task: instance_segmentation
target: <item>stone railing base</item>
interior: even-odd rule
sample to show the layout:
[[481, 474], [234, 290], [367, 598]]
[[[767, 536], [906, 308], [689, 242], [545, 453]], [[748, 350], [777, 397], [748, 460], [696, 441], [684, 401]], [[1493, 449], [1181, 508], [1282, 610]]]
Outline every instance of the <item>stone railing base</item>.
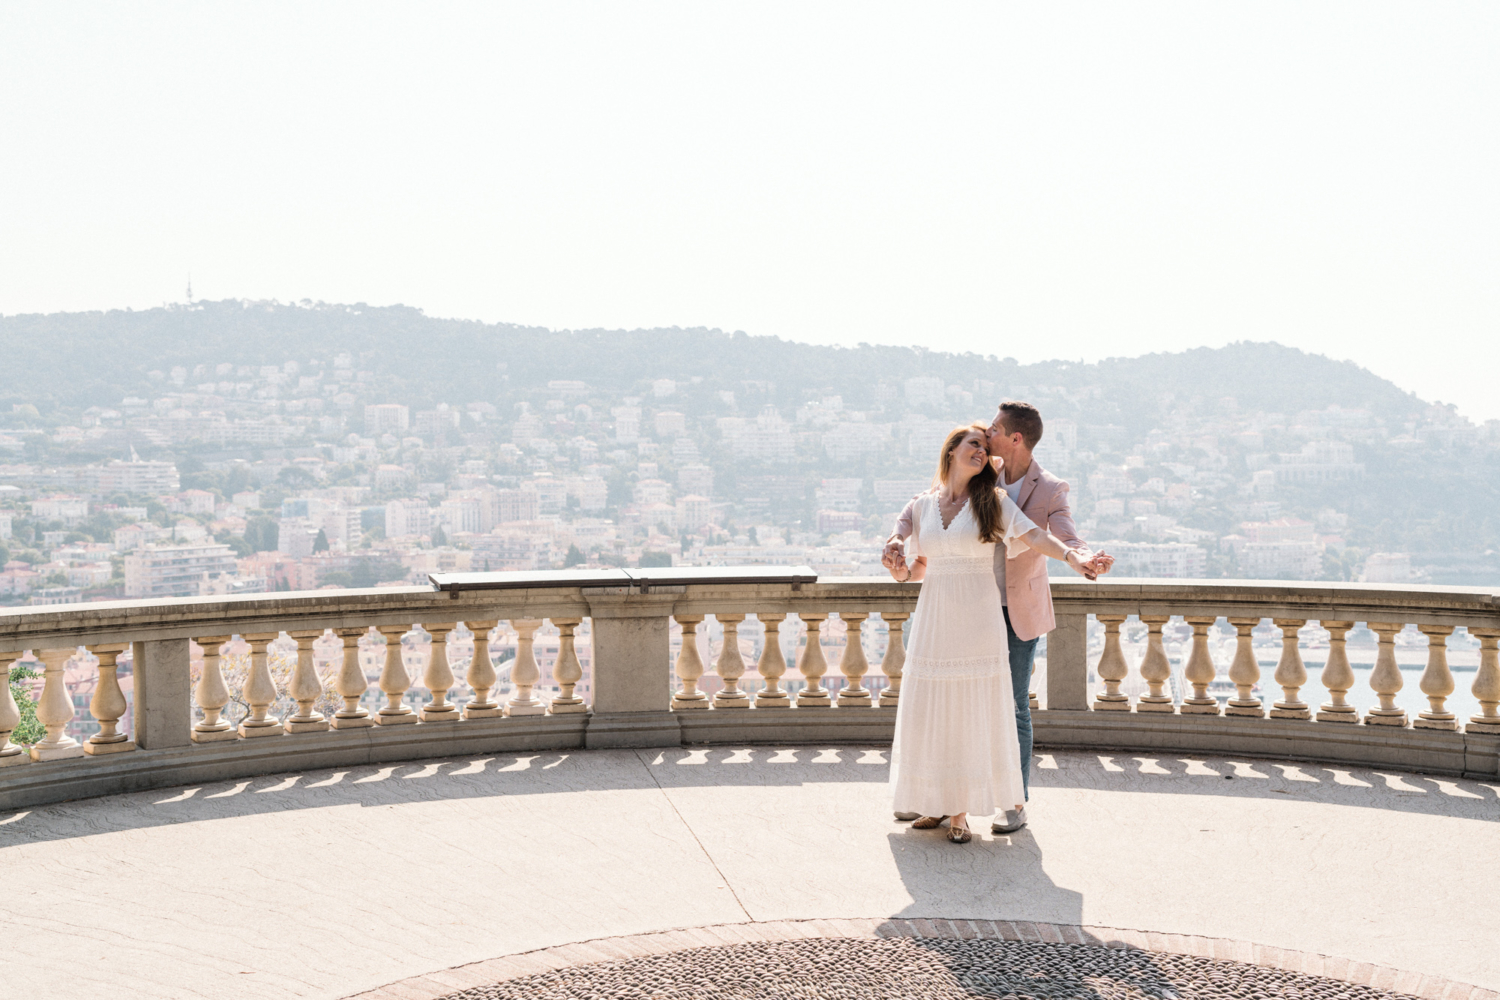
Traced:
[[1194, 753], [1306, 761], [1484, 779], [1500, 778], [1500, 735], [1309, 722], [1297, 720], [1078, 711], [1041, 711], [1033, 714], [1034, 738], [1038, 748], [1119, 750], [1177, 754]]
[[[81, 798], [282, 773], [483, 753], [545, 750], [678, 747], [688, 745], [820, 744], [882, 744], [893, 740], [896, 708], [872, 708], [563, 714], [285, 735], [262, 740], [236, 740], [32, 764], [0, 771], [0, 809], [15, 809]], [[1493, 780], [1500, 776], [1500, 735], [1267, 719], [1080, 711], [1039, 711], [1032, 714], [1037, 749], [1093, 749], [1165, 754], [1204, 754], [1316, 762]]]

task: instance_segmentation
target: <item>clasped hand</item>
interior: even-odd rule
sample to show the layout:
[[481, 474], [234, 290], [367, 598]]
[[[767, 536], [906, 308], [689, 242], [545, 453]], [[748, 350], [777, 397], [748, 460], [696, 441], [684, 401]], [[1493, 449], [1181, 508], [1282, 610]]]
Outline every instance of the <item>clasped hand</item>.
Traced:
[[[1073, 550], [1079, 560], [1078, 564], [1068, 563], [1075, 571], [1091, 581], [1096, 580], [1098, 576], [1108, 573], [1113, 565], [1114, 557], [1105, 552], [1090, 553], [1086, 550]], [[893, 536], [882, 549], [881, 563], [897, 581], [904, 581], [911, 573], [906, 561], [904, 547], [901, 539]]]

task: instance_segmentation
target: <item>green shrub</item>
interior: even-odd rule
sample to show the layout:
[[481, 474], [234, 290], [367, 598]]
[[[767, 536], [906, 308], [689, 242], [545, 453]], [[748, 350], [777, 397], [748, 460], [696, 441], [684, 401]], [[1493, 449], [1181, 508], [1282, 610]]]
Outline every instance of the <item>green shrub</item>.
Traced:
[[45, 728], [36, 717], [36, 702], [30, 696], [31, 685], [24, 682], [40, 676], [29, 661], [18, 661], [12, 665], [9, 680], [12, 694], [20, 710], [21, 720], [17, 727], [10, 736], [12, 742], [18, 744], [32, 744], [42, 739], [46, 734]]

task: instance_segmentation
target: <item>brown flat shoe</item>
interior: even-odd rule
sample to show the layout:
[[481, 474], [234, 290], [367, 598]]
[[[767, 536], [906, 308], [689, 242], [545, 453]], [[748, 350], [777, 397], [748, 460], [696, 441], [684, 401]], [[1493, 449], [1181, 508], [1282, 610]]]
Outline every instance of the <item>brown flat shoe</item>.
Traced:
[[938, 817], [923, 816], [912, 822], [912, 828], [917, 829], [935, 829], [948, 817], [945, 815]]
[[950, 824], [947, 834], [947, 839], [951, 842], [958, 844], [964, 844], [969, 843], [972, 839], [971, 831], [966, 826], [962, 827], [954, 827]]

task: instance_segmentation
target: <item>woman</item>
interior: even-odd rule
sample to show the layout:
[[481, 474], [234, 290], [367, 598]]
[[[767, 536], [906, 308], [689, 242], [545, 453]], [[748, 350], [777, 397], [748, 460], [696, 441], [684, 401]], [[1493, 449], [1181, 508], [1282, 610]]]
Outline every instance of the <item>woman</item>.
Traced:
[[891, 782], [896, 813], [919, 813], [914, 828], [931, 829], [949, 819], [948, 840], [969, 843], [968, 814], [990, 815], [1000, 807], [1021, 809], [1024, 800], [1004, 618], [993, 569], [994, 545], [1025, 546], [1062, 561], [1084, 576], [1089, 571], [1077, 553], [1028, 519], [999, 487], [987, 446], [988, 428], [977, 423], [953, 430], [946, 438], [932, 490], [918, 498], [910, 540], [915, 561], [897, 560], [890, 570], [896, 580], [925, 580], [909, 630], [892, 757]]

